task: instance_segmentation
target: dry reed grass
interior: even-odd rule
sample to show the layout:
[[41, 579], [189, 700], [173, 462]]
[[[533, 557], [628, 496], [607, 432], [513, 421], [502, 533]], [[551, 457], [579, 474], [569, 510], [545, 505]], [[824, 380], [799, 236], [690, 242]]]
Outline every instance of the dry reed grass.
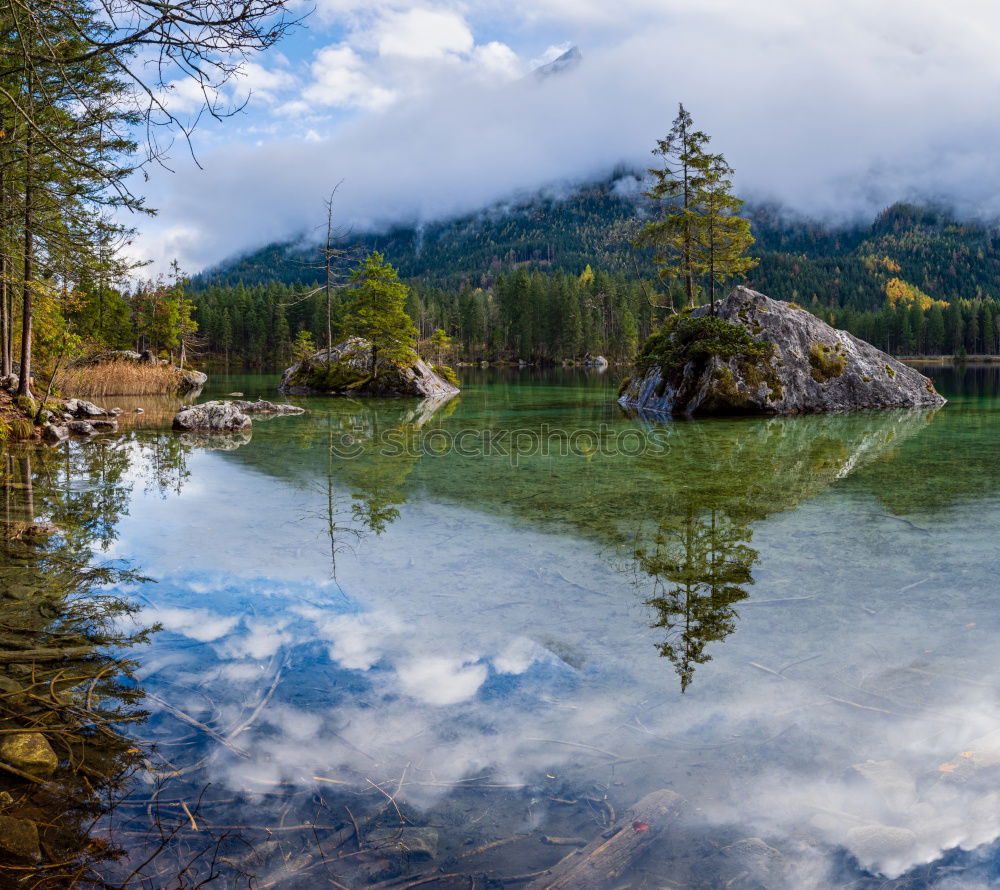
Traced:
[[74, 397], [97, 398], [115, 395], [158, 395], [176, 393], [180, 383], [180, 376], [176, 369], [169, 365], [155, 365], [126, 361], [113, 361], [94, 365], [71, 368], [61, 376], [60, 388], [65, 396]]

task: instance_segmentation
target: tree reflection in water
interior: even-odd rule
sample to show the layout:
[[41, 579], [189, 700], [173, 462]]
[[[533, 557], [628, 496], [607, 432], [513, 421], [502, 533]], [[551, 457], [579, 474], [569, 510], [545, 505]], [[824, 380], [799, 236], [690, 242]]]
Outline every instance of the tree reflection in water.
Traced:
[[653, 579], [652, 596], [644, 602], [656, 611], [656, 619], [652, 626], [667, 631], [664, 640], [657, 645], [660, 654], [673, 664], [678, 675], [682, 693], [690, 685], [696, 667], [712, 658], [706, 650], [709, 643], [722, 641], [735, 630], [737, 615], [733, 605], [749, 597], [747, 587], [753, 584], [751, 569], [758, 559], [758, 552], [748, 545], [753, 533], [748, 526], [736, 522], [719, 510], [710, 510], [701, 516], [689, 505], [682, 515], [661, 522], [650, 545], [638, 547], [635, 552], [636, 568]]
[[[277, 845], [253, 794], [235, 796], [212, 784], [212, 757], [221, 747], [240, 755], [239, 736], [253, 725], [282, 679], [286, 657], [277, 657], [256, 698], [228, 726], [221, 714], [205, 715], [177, 696], [145, 695], [129, 651], [146, 643], [157, 627], [141, 628], [137, 621], [143, 578], [131, 567], [100, 559], [116, 540], [118, 520], [127, 513], [133, 486], [168, 497], [180, 493], [189, 475], [187, 458], [197, 448], [230, 449], [248, 441], [144, 433], [101, 442], [6, 450], [0, 458], [0, 746], [5, 736], [30, 739], [34, 750], [51, 750], [59, 764], [21, 766], [0, 755], [0, 882], [41, 890], [69, 887], [150, 887], [253, 886], [263, 876], [280, 874], [284, 885], [307, 887], [335, 861], [362, 875], [385, 875], [402, 865], [396, 811], [380, 793], [350, 798], [352, 812], [364, 822], [367, 841], [363, 856], [350, 846], [356, 830], [339, 802], [325, 793], [303, 796], [300, 789], [274, 789], [287, 818]], [[355, 461], [326, 464], [331, 548], [340, 535], [380, 534], [397, 517], [402, 486], [417, 456], [380, 462], [378, 429], [366, 429], [363, 454]], [[336, 517], [341, 484], [349, 521], [343, 525]], [[376, 839], [384, 822], [387, 853]]]
[[207, 831], [181, 841], [180, 829], [196, 823], [198, 791], [182, 790], [191, 801], [179, 808], [164, 795], [172, 769], [163, 770], [164, 754], [136, 740], [137, 729], [148, 717], [130, 650], [147, 642], [156, 628], [137, 625], [135, 600], [115, 591], [144, 581], [132, 568], [98, 559], [115, 538], [115, 524], [127, 507], [133, 469], [147, 489], [177, 493], [187, 475], [185, 457], [191, 448], [170, 435], [137, 440], [64, 446], [51, 450], [15, 445], [0, 454], [0, 792], [0, 885], [33, 888], [194, 886], [215, 872], [211, 863], [228, 835]]
[[[138, 580], [127, 568], [95, 564], [89, 541], [108, 541], [113, 535], [113, 517], [122, 504], [113, 488], [75, 491], [59, 454], [26, 448], [3, 455], [3, 520], [0, 540], [0, 730], [5, 740], [28, 741], [36, 756], [19, 762], [8, 748], [0, 777], [0, 813], [4, 818], [4, 870], [28, 887], [99, 886], [103, 868], [122, 854], [112, 833], [90, 833], [127, 792], [144, 759], [129, 735], [129, 727], [143, 720], [142, 691], [131, 675], [136, 664], [125, 655], [129, 648], [147, 641], [149, 630], [126, 630], [134, 605], [101, 589], [106, 585]], [[100, 448], [88, 455], [95, 471], [112, 477], [122, 469]], [[35, 489], [37, 475], [62, 483]], [[55, 769], [37, 754], [39, 750], [59, 760]]]

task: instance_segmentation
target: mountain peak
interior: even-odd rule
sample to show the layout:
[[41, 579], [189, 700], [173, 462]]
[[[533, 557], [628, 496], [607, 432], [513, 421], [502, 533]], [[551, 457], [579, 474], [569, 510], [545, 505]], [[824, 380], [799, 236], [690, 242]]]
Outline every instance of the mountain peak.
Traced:
[[561, 74], [573, 69], [582, 61], [582, 53], [578, 47], [574, 45], [552, 61], [537, 68], [532, 72], [537, 78], [546, 78], [555, 75]]

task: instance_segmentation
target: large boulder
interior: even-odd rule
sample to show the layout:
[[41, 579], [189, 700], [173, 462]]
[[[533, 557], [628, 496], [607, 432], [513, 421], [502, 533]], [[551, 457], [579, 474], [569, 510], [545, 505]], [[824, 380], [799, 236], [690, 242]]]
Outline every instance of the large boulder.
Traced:
[[270, 402], [262, 399], [256, 401], [234, 400], [218, 400], [182, 407], [175, 416], [173, 422], [173, 430], [201, 433], [208, 432], [231, 432], [251, 429], [252, 422], [248, 414], [269, 415], [291, 415], [304, 413], [304, 409], [288, 404]]
[[[757, 414], [785, 414], [879, 408], [938, 406], [945, 402], [927, 377], [847, 332], [835, 329], [810, 313], [789, 303], [775, 300], [745, 287], [738, 287], [716, 306], [719, 318], [747, 329], [761, 356], [705, 354], [668, 367], [652, 364], [645, 373], [626, 382], [619, 401], [625, 407], [666, 415]], [[691, 311], [695, 319], [710, 314], [708, 305]]]
[[232, 432], [252, 428], [252, 420], [232, 402], [222, 401], [212, 401], [201, 404], [185, 406], [175, 415], [172, 425], [174, 430], [189, 432]]
[[371, 344], [362, 338], [353, 337], [346, 340], [327, 350], [321, 350], [308, 359], [298, 362], [284, 371], [279, 387], [280, 392], [299, 394], [322, 393], [361, 395], [435, 397], [457, 394], [459, 389], [439, 375], [427, 362], [420, 358], [411, 366], [385, 368], [375, 378], [370, 374], [371, 360]]

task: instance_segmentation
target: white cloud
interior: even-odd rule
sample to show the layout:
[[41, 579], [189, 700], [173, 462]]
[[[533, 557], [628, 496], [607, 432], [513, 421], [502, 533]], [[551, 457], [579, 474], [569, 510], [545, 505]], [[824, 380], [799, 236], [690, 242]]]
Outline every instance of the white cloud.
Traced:
[[522, 61], [517, 55], [507, 44], [497, 41], [492, 41], [487, 44], [475, 47], [472, 54], [473, 62], [489, 75], [495, 75], [501, 79], [513, 79], [524, 74], [526, 67]]
[[413, 659], [397, 668], [399, 684], [415, 700], [438, 706], [452, 705], [472, 698], [488, 676], [487, 666], [478, 663], [468, 664], [457, 658], [439, 657], [420, 657]]
[[[1000, 8], [969, 0], [943, 7], [928, 0], [805, 4], [782, 0], [748, 5], [724, 0], [623, 0], [623, 4], [522, 0], [506, 6], [486, 0], [461, 8], [392, 2], [366, 10], [358, 3], [342, 5], [352, 24], [338, 42], [319, 51], [310, 64], [311, 81], [296, 100], [283, 106], [290, 119], [308, 114], [301, 132], [277, 133], [259, 146], [240, 140], [201, 154], [205, 173], [190, 169], [155, 187], [150, 202], [162, 215], [145, 226], [152, 254], [162, 253], [163, 232], [180, 227], [187, 247], [180, 259], [191, 270], [268, 240], [310, 229], [317, 210], [316, 183], [346, 179], [340, 211], [358, 227], [471, 210], [516, 191], [605, 173], [619, 161], [645, 167], [650, 146], [667, 128], [681, 100], [737, 170], [737, 186], [746, 196], [773, 198], [808, 213], [867, 214], [895, 200], [925, 197], [952, 200], [968, 213], [1000, 215], [1000, 118], [988, 111], [1000, 87], [1000, 61], [992, 37], [1000, 28]], [[509, 82], [523, 72], [512, 33], [525, 43], [520, 58], [550, 59], [569, 40], [583, 47], [581, 65], [541, 84], [531, 78]]]
[[166, 607], [154, 607], [143, 610], [143, 619], [151, 624], [158, 623], [166, 629], [200, 642], [214, 641], [229, 634], [240, 621], [239, 616], [222, 616], [205, 609], [186, 609]]
[[313, 80], [303, 91], [301, 99], [285, 106], [285, 111], [298, 114], [320, 107], [357, 107], [373, 111], [383, 109], [393, 101], [394, 93], [374, 82], [367, 71], [365, 61], [351, 47], [342, 45], [324, 47], [316, 55], [311, 65]]
[[292, 88], [295, 84], [295, 79], [288, 71], [277, 68], [267, 68], [255, 62], [247, 61], [241, 65], [238, 76], [240, 85], [251, 92], [253, 97], [268, 103], [272, 103], [277, 100], [277, 94]]
[[401, 12], [394, 12], [384, 17], [377, 29], [377, 45], [379, 54], [383, 56], [397, 56], [410, 59], [437, 59], [453, 54], [462, 54], [470, 52], [474, 45], [473, 35], [462, 17], [453, 12], [417, 8]]
[[178, 114], [196, 111], [202, 107], [206, 101], [206, 96], [214, 100], [216, 94], [215, 90], [205, 89], [195, 80], [191, 78], [182, 78], [168, 83], [160, 95], [160, 100], [171, 113]]

